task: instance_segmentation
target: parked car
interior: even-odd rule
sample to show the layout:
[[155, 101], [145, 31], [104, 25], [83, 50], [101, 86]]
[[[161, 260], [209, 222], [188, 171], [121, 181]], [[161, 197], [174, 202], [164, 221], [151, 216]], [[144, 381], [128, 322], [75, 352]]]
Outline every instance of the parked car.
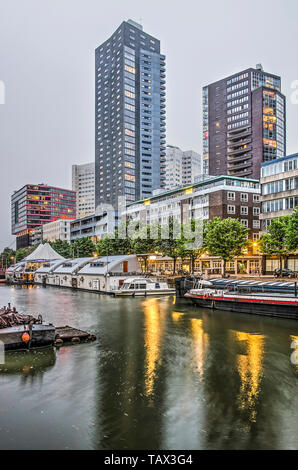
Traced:
[[[297, 274], [293, 271], [289, 269], [285, 268], [283, 268], [282, 271], [282, 277], [294, 278], [296, 275]], [[280, 268], [276, 268], [274, 271], [274, 277], [281, 277], [280, 272]]]

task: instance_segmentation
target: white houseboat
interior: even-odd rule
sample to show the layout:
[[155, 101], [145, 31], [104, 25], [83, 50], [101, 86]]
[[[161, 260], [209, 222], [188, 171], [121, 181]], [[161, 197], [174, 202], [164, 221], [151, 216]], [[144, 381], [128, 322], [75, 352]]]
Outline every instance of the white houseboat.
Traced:
[[120, 289], [119, 289], [114, 292], [115, 296], [139, 296], [160, 295], [164, 295], [175, 294], [175, 288], [169, 288], [167, 282], [163, 280], [159, 281], [157, 278], [157, 280], [141, 277], [135, 278], [127, 278], [124, 282]]
[[112, 293], [120, 288], [124, 282], [129, 277], [135, 277], [141, 274], [141, 268], [136, 255], [125, 255], [121, 256], [115, 256], [92, 258], [86, 258], [65, 260], [61, 262], [51, 263], [42, 267], [35, 272], [35, 281], [37, 284], [50, 285], [74, 288], [89, 291], [105, 293]]

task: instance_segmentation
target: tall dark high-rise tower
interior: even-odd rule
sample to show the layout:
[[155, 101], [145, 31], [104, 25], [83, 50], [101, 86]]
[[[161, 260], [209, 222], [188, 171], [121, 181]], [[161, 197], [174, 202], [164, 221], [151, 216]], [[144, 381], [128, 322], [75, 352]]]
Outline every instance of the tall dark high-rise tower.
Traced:
[[102, 204], [110, 204], [117, 208], [118, 196], [125, 196], [128, 202], [151, 196], [153, 191], [163, 185], [163, 169], [165, 157], [165, 57], [160, 54], [160, 42], [156, 39], [143, 31], [142, 26], [131, 20], [122, 23], [112, 36], [95, 50], [96, 73], [95, 78], [96, 87], [95, 118], [95, 195], [96, 207]]
[[261, 65], [257, 65], [256, 69], [250, 68], [228, 77], [203, 88], [203, 159], [204, 173], [217, 176], [225, 174], [235, 176], [260, 179], [260, 163], [278, 158], [286, 154], [286, 106], [285, 97], [281, 92], [281, 77], [264, 72]]

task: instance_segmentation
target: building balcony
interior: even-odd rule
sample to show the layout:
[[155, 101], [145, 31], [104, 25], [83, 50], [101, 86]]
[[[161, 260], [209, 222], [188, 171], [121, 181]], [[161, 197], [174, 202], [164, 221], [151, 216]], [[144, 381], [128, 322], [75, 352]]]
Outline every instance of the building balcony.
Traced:
[[227, 154], [229, 155], [227, 156], [234, 155], [245, 154], [251, 151], [252, 150], [252, 146], [250, 145], [245, 148], [240, 148], [234, 149], [232, 150], [228, 148]]
[[244, 171], [239, 170], [235, 171], [235, 170], [228, 169], [228, 174], [229, 176], [244, 177], [242, 178], [250, 176], [252, 173], [252, 169], [242, 170]]
[[236, 162], [234, 163], [236, 164], [231, 163], [231, 161], [228, 161], [228, 170], [235, 170], [247, 168], [252, 166], [252, 160], [244, 161], [243, 162], [243, 159]]
[[242, 139], [238, 139], [238, 137], [232, 140], [228, 140], [227, 143], [228, 146], [231, 147], [235, 147], [237, 146], [250, 144], [252, 140], [252, 138], [250, 135], [249, 137]]
[[235, 138], [236, 139], [239, 139], [245, 137], [250, 136], [252, 133], [251, 129], [247, 129], [241, 130], [236, 132], [236, 130], [231, 130], [227, 132], [227, 140], [233, 142]]
[[241, 155], [236, 157], [230, 158], [228, 158], [227, 163], [228, 161], [228, 166], [231, 167], [235, 162], [235, 164], [243, 162], [249, 160], [251, 163], [251, 155]]

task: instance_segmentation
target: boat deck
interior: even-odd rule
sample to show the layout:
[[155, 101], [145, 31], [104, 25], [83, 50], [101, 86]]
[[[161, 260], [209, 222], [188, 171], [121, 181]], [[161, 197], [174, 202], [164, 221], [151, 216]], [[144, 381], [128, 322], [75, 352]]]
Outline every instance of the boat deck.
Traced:
[[69, 326], [63, 326], [61, 327], [56, 327], [56, 345], [61, 345], [65, 343], [78, 343], [83, 342], [94, 341], [96, 340], [96, 336], [82, 330], [77, 329]]

